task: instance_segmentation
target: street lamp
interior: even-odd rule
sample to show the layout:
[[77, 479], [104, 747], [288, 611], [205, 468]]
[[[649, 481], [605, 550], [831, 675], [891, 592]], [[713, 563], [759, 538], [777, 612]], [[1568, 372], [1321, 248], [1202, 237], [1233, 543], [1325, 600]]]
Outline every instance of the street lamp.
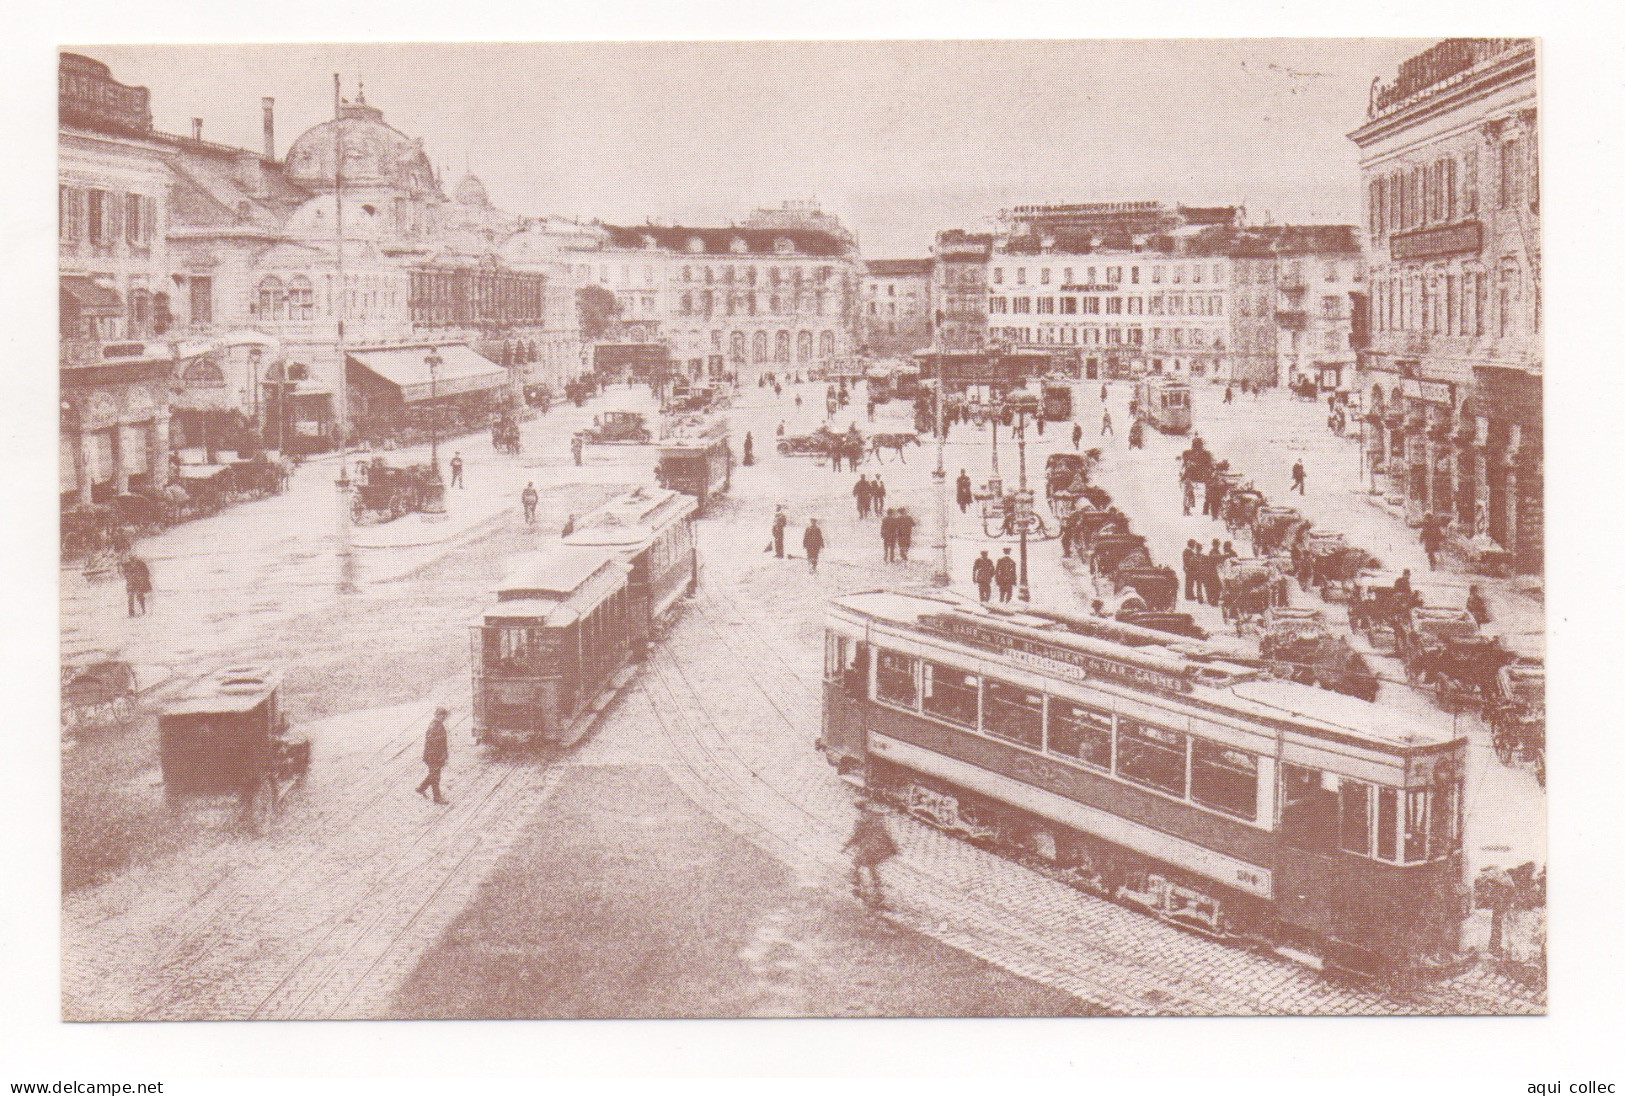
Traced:
[[1017, 502], [1019, 518], [1020, 553], [1019, 562], [1019, 596], [1023, 602], [1030, 601], [1030, 590], [1028, 564], [1028, 516], [1031, 511], [1032, 498], [1027, 488], [1025, 453], [1025, 408], [1018, 405], [1015, 410], [1016, 416], [1015, 426], [1018, 445], [1019, 471]]
[[437, 394], [437, 376], [439, 367], [444, 363], [437, 348], [432, 347], [424, 360], [429, 372], [431, 384], [430, 418], [431, 432], [431, 465], [433, 477], [438, 481], [441, 477], [438, 462], [438, 415]]

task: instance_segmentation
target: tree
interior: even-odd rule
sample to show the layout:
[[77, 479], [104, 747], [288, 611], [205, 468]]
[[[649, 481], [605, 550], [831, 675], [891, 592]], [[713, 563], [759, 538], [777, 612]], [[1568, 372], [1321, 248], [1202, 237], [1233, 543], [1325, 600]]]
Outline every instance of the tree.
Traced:
[[608, 334], [619, 315], [619, 303], [613, 292], [599, 285], [587, 285], [577, 290], [576, 299], [580, 329], [583, 338], [589, 340], [601, 339]]

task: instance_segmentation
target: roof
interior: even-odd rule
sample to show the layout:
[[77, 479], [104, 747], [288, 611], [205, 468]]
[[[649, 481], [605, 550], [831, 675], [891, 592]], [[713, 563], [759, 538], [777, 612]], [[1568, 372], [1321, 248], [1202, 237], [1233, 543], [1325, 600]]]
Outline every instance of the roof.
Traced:
[[917, 259], [868, 260], [865, 265], [867, 274], [875, 276], [925, 276], [930, 274], [935, 261], [929, 258]]
[[629, 547], [644, 543], [673, 522], [692, 514], [697, 508], [697, 501], [693, 497], [663, 488], [640, 487], [610, 500], [578, 521], [574, 531], [563, 540], [566, 545]]
[[[351, 362], [401, 390], [402, 398], [409, 402], [466, 392], [493, 389], [509, 383], [508, 370], [484, 357], [462, 343], [442, 346], [422, 345], [396, 348], [350, 351], [347, 355]], [[432, 379], [427, 361], [431, 349], [439, 354], [440, 363]]]
[[701, 247], [694, 253], [724, 256], [734, 254], [733, 241], [743, 241], [743, 254], [766, 256], [778, 255], [777, 241], [788, 240], [794, 249], [793, 255], [839, 258], [847, 253], [847, 245], [833, 234], [818, 230], [795, 228], [741, 228], [737, 227], [631, 226], [603, 225], [615, 247], [641, 249], [652, 245], [658, 249], [680, 252], [693, 251], [691, 241], [698, 239]]
[[62, 275], [59, 280], [59, 295], [64, 313], [75, 310], [82, 316], [123, 316], [124, 306], [116, 290], [99, 284], [85, 275]]
[[274, 693], [281, 683], [281, 671], [274, 667], [260, 664], [246, 664], [223, 668], [199, 681], [164, 708], [164, 716], [247, 712], [258, 706]]
[[1031, 631], [1043, 632], [1042, 643], [1117, 662], [1140, 671], [1179, 677], [1191, 683], [1189, 701], [1200, 706], [1219, 709], [1244, 718], [1285, 721], [1304, 732], [1346, 737], [1373, 746], [1409, 748], [1441, 745], [1459, 738], [1445, 723], [1432, 726], [1416, 713], [1397, 711], [1328, 690], [1256, 676], [1249, 666], [1225, 662], [1222, 651], [1212, 652], [1216, 657], [1192, 657], [1202, 649], [1201, 643], [1184, 644], [1170, 635], [1165, 645], [1133, 647], [1066, 628], [1063, 617], [1033, 608], [1014, 621], [959, 595], [940, 592], [875, 590], [832, 598], [831, 606], [912, 628], [920, 627], [923, 615], [948, 614], [1018, 636]]
[[580, 619], [623, 586], [629, 569], [614, 550], [605, 547], [558, 544], [520, 558], [498, 591], [498, 601], [486, 609], [483, 617], [487, 623], [508, 619], [520, 619], [554, 627], [567, 625]]

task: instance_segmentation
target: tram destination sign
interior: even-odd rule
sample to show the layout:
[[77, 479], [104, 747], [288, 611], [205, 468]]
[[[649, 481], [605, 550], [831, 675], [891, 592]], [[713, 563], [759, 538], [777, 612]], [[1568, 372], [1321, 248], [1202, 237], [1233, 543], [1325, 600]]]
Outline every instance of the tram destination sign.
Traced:
[[1182, 692], [1191, 691], [1191, 683], [1181, 676], [999, 630], [982, 623], [943, 614], [929, 614], [920, 618], [920, 625], [927, 630], [998, 653], [1060, 676], [1101, 677], [1140, 687]]

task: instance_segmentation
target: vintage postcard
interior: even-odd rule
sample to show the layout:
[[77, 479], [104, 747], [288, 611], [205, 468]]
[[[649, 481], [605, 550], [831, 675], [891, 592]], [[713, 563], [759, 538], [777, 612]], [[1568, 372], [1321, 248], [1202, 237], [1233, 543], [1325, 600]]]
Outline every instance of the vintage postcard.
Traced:
[[59, 50], [61, 789], [61, 1017], [67, 1021], [850, 1017], [1373, 1016], [1546, 1013], [1545, 589], [1539, 42], [1530, 38], [1287, 39], [547, 44], [64, 46]]

